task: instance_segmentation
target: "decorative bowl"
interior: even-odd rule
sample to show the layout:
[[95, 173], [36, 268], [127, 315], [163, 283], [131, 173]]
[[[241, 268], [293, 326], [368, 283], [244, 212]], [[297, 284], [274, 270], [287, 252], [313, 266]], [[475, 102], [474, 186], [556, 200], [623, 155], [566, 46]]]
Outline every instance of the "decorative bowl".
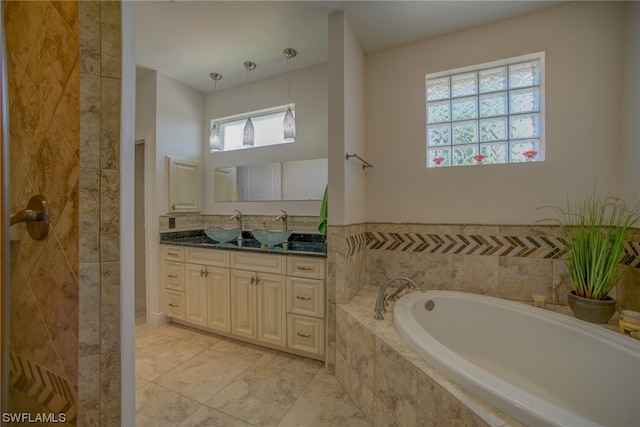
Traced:
[[205, 233], [208, 237], [216, 242], [223, 243], [234, 241], [241, 235], [242, 229], [238, 228], [232, 229], [224, 229], [215, 227], [211, 227], [207, 229], [206, 228]]
[[293, 232], [292, 230], [276, 231], [272, 231], [261, 229], [255, 229], [251, 231], [251, 232], [255, 239], [269, 247], [286, 242]]

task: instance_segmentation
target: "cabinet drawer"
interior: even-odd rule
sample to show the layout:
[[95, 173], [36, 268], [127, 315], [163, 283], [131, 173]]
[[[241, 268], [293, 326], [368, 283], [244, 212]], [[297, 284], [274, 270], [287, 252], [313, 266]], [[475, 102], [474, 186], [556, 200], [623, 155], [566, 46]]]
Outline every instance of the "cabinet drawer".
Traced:
[[162, 245], [162, 259], [166, 261], [171, 261], [180, 262], [184, 261], [184, 247]]
[[185, 296], [184, 292], [173, 291], [171, 290], [165, 290], [165, 314], [173, 319], [185, 320]]
[[277, 274], [286, 274], [286, 261], [285, 257], [278, 255], [259, 254], [239, 252], [231, 252], [230, 266], [232, 269], [236, 269]]
[[290, 348], [320, 355], [324, 355], [325, 344], [324, 329], [324, 319], [309, 318], [292, 314], [288, 314], [288, 339], [287, 343]]
[[325, 318], [325, 298], [324, 281], [298, 278], [287, 277], [287, 311], [291, 313], [321, 318]]
[[291, 276], [318, 279], [325, 279], [325, 260], [321, 259], [306, 257], [289, 257], [287, 264], [287, 274]]
[[185, 288], [184, 283], [184, 263], [179, 262], [175, 262], [165, 261], [163, 264], [163, 282], [165, 288], [170, 289], [184, 291]]
[[186, 249], [186, 262], [196, 264], [218, 267], [229, 267], [229, 254], [227, 251], [210, 249], [194, 248], [190, 247]]

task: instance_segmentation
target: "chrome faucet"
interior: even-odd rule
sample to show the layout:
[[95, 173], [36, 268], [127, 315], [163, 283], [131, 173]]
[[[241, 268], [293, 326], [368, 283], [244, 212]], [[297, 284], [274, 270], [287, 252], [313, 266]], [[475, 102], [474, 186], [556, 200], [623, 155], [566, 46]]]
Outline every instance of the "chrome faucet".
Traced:
[[281, 209], [282, 214], [281, 214], [277, 217], [275, 221], [283, 220], [283, 231], [286, 231], [288, 228], [288, 215], [286, 211], [282, 210]]
[[[376, 313], [373, 319], [380, 320], [384, 319], [382, 313], [386, 311], [387, 301], [395, 301], [398, 294], [407, 288], [411, 288], [415, 290], [419, 289], [418, 285], [411, 279], [407, 277], [399, 276], [387, 280], [381, 288], [376, 301], [375, 310]], [[397, 280], [402, 280], [406, 282], [405, 284], [396, 289], [396, 291], [386, 298], [386, 291], [390, 284]]]
[[236, 219], [238, 223], [238, 228], [243, 229], [242, 215], [241, 211], [237, 210], [234, 210], [236, 213], [230, 217], [231, 220]]

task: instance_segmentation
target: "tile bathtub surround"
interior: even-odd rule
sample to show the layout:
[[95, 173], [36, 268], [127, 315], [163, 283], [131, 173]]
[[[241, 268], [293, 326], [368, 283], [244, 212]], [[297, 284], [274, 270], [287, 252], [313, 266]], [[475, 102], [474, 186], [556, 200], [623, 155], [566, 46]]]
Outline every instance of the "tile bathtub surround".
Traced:
[[207, 426], [231, 425], [238, 426], [363, 426], [368, 425], [344, 390], [333, 377], [324, 372], [322, 362], [249, 344], [171, 323], [157, 327], [144, 323], [143, 316], [138, 316], [136, 324], [136, 425]]
[[484, 403], [451, 382], [408, 347], [393, 325], [392, 310], [388, 310], [384, 320], [373, 320], [372, 311], [379, 289], [375, 287], [365, 287], [347, 304], [337, 305], [336, 378], [345, 388], [370, 424], [374, 426], [402, 426], [406, 427], [421, 426], [522, 426], [517, 421]]
[[[347, 248], [344, 255], [349, 258], [366, 254], [366, 284], [380, 286], [388, 278], [400, 275], [410, 276], [424, 289], [451, 289], [490, 295], [520, 301], [528, 301], [534, 293], [545, 294], [549, 303], [567, 305], [566, 296], [570, 289], [570, 281], [566, 267], [561, 258], [566, 251], [557, 227], [547, 226], [492, 226], [468, 225], [392, 224], [368, 223], [364, 231], [345, 236]], [[640, 251], [637, 236], [627, 243], [622, 269], [624, 273], [613, 294], [624, 308], [640, 309], [637, 293], [640, 261]]]

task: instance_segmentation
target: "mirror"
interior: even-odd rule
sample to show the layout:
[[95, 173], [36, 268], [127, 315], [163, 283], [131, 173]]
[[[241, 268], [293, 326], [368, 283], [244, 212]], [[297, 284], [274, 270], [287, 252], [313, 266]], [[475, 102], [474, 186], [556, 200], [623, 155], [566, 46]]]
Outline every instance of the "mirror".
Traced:
[[220, 168], [215, 168], [215, 202], [242, 201], [293, 200], [322, 200], [328, 180], [328, 158], [268, 163]]

